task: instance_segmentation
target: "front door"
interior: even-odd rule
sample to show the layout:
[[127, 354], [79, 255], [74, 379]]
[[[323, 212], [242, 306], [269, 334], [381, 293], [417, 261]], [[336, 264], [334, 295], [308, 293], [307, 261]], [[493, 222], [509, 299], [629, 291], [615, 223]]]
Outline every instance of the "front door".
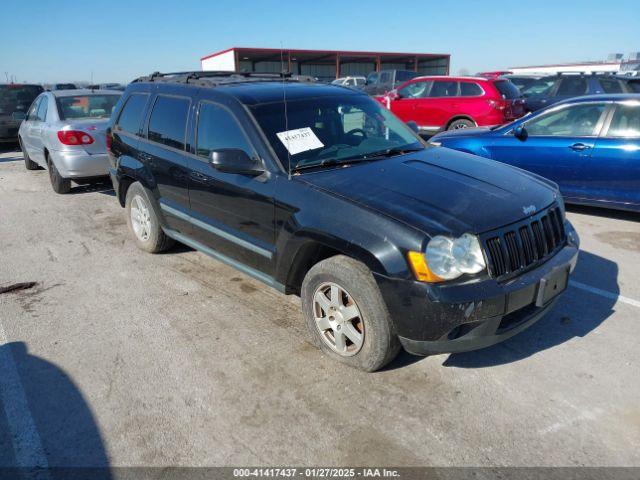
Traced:
[[265, 174], [257, 177], [239, 174], [221, 172], [215, 169], [210, 160], [212, 151], [220, 149], [241, 149], [254, 158], [257, 154], [235, 114], [225, 106], [205, 100], [199, 102], [195, 134], [195, 149], [190, 161], [190, 177], [189, 182], [191, 206], [193, 221], [193, 238], [200, 243], [240, 263], [269, 275], [273, 274], [274, 246], [274, 196], [275, 184], [272, 176]]
[[488, 148], [492, 159], [507, 163], [543, 176], [558, 183], [563, 194], [568, 197], [575, 197], [585, 188], [583, 178], [595, 145], [596, 139], [603, 122], [607, 104], [590, 102], [564, 106], [552, 109], [529, 120], [524, 123], [526, 138], [518, 138], [510, 131], [499, 137], [495, 137]]

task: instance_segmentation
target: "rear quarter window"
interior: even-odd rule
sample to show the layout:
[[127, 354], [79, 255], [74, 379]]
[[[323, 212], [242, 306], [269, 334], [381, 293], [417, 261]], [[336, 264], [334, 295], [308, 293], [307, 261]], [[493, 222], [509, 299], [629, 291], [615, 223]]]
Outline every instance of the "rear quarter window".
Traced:
[[477, 83], [473, 82], [460, 82], [460, 95], [464, 97], [468, 97], [479, 96], [483, 95], [484, 91]]
[[127, 99], [117, 122], [117, 127], [121, 130], [133, 134], [139, 133], [141, 125], [143, 113], [149, 96], [148, 94], [134, 93]]
[[622, 83], [616, 79], [608, 79], [602, 78], [599, 82], [604, 93], [614, 94], [619, 93], [623, 93], [624, 91]]

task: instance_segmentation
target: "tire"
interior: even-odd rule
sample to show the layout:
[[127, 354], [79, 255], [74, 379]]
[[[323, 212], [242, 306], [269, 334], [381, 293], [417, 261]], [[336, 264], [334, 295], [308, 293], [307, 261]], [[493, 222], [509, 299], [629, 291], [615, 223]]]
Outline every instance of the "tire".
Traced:
[[454, 121], [448, 126], [447, 130], [455, 130], [459, 129], [472, 128], [476, 126], [474, 122], [470, 120], [466, 119], [459, 119]]
[[[400, 344], [386, 306], [371, 272], [363, 263], [342, 255], [338, 255], [322, 261], [313, 266], [305, 276], [301, 291], [303, 313], [314, 344], [331, 357], [354, 368], [369, 372], [378, 370], [394, 359], [400, 350]], [[358, 315], [350, 320], [356, 310]], [[316, 316], [320, 317], [320, 321], [316, 321]], [[342, 327], [343, 335], [338, 331]], [[330, 323], [333, 328], [326, 328]], [[359, 340], [351, 341], [354, 337]]]
[[127, 190], [125, 201], [125, 208], [128, 227], [132, 234], [138, 248], [150, 253], [158, 253], [167, 250], [174, 244], [174, 240], [167, 236], [162, 229], [158, 216], [151, 201], [150, 196], [142, 185], [138, 182], [134, 182]]
[[49, 176], [53, 190], [59, 194], [66, 194], [70, 192], [71, 186], [71, 180], [67, 178], [62, 177], [51, 158], [46, 154], [45, 158], [48, 166]]
[[21, 138], [19, 138], [19, 146], [23, 154], [24, 164], [25, 162], [25, 168], [28, 170], [36, 170], [40, 169], [40, 166], [35, 162], [31, 160], [24, 146], [23, 145]]

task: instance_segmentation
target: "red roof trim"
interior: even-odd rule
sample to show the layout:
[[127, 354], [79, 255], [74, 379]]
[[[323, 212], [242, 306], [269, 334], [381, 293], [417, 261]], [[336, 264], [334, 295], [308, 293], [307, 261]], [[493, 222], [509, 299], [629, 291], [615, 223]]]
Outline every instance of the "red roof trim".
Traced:
[[[382, 52], [360, 51], [336, 50], [299, 49], [282, 49], [282, 51], [301, 54], [304, 53], [310, 53], [343, 55], [362, 56], [414, 56], [422, 58], [445, 57], [450, 59], [451, 54], [425, 53], [395, 52]], [[279, 53], [281, 49], [277, 48], [258, 48], [236, 47], [232, 47], [227, 49], [220, 51], [201, 57], [201, 61], [235, 50], [240, 51], [258, 52], [271, 53]]]

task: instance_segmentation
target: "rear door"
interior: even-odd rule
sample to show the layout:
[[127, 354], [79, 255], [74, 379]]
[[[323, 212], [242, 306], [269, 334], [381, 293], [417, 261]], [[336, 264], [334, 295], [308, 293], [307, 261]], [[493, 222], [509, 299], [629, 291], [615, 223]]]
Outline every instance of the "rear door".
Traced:
[[434, 81], [428, 97], [428, 103], [425, 102], [422, 110], [423, 118], [428, 119], [429, 125], [436, 128], [446, 127], [447, 122], [456, 112], [453, 106], [458, 99], [459, 91], [459, 82], [442, 79], [434, 80]]
[[38, 110], [41, 102], [44, 97], [44, 95], [35, 99], [29, 109], [25, 120], [23, 124], [21, 135], [23, 145], [27, 150], [28, 153], [31, 158], [35, 159], [34, 146], [32, 135], [33, 127], [38, 121]]
[[185, 217], [188, 213], [190, 207], [188, 186], [189, 182], [189, 172], [188, 157], [186, 151], [186, 136], [188, 120], [192, 105], [191, 99], [186, 96], [161, 93], [156, 96], [153, 102], [145, 131], [145, 138], [140, 141], [139, 160], [147, 166], [156, 184], [155, 188], [168, 226], [177, 232], [187, 234], [191, 232], [190, 222]]
[[195, 131], [195, 147], [190, 162], [191, 167], [190, 182], [191, 214], [194, 218], [193, 237], [198, 242], [243, 264], [268, 274], [272, 273], [274, 252], [274, 195], [275, 183], [273, 177], [267, 174], [258, 177], [218, 171], [210, 162], [212, 151], [220, 149], [242, 149], [251, 157], [260, 158], [250, 139], [249, 133], [229, 107], [203, 98], [198, 104]]
[[564, 195], [571, 197], [580, 196], [585, 188], [584, 178], [588, 174], [589, 160], [594, 148], [597, 136], [603, 125], [608, 104], [604, 102], [585, 102], [555, 108], [536, 116], [524, 123], [528, 137], [524, 140], [516, 138], [511, 131], [495, 138], [488, 147], [492, 158], [544, 176], [558, 183]]
[[624, 101], [614, 105], [609, 124], [597, 140], [592, 156], [588, 175], [584, 178], [591, 196], [606, 202], [611, 202], [621, 205], [640, 207], [640, 101]]
[[43, 95], [40, 100], [38, 106], [34, 119], [29, 124], [30, 155], [33, 160], [42, 165], [45, 165], [44, 146], [43, 136], [47, 114], [49, 107], [49, 99], [47, 95]]

